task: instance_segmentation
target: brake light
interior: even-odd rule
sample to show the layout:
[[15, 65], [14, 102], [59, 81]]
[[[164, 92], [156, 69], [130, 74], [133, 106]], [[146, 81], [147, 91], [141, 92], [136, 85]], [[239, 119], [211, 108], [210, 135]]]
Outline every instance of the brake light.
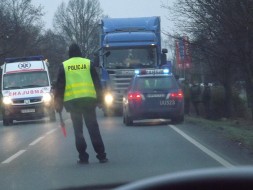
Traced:
[[181, 100], [184, 98], [182, 90], [178, 90], [177, 92], [170, 93], [169, 97], [171, 98], [175, 98]]
[[128, 100], [134, 100], [138, 101], [142, 100], [142, 96], [141, 93], [137, 92], [131, 92], [133, 93], [128, 93]]

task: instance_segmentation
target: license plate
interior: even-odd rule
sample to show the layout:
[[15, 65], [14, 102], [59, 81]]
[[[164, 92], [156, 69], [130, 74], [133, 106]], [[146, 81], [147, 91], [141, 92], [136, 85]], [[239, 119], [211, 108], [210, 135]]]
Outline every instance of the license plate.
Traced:
[[21, 113], [34, 113], [35, 111], [35, 109], [25, 109], [21, 110]]
[[161, 100], [160, 103], [161, 106], [164, 106], [175, 105], [175, 100]]

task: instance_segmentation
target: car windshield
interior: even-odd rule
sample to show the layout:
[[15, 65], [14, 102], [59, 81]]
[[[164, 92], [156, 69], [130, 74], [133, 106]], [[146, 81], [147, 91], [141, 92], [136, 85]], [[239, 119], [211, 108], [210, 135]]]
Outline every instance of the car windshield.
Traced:
[[[253, 168], [253, 0], [0, 0], [0, 181], [0, 189], [11, 190], [111, 189], [149, 178], [175, 173], [179, 177], [188, 172], [221, 168], [229, 171], [240, 167]], [[200, 189], [207, 183], [200, 183], [196, 189]], [[233, 174], [230, 183], [235, 182]], [[216, 183], [224, 183], [221, 179]]]
[[158, 90], [167, 91], [173, 89], [177, 89], [179, 88], [177, 83], [173, 76], [162, 76], [160, 77], [138, 77], [138, 79], [136, 81], [134, 90]]

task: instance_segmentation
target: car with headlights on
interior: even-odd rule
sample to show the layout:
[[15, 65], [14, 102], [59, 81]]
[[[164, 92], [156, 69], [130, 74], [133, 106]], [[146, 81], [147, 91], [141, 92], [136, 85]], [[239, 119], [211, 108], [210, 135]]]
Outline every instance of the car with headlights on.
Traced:
[[14, 119], [18, 121], [23, 120], [40, 119], [44, 117], [49, 117], [52, 122], [56, 120], [53, 101], [53, 97], [50, 80], [47, 60], [45, 60], [43, 56], [30, 56], [28, 57], [6, 58], [4, 63], [2, 67], [2, 83], [1, 87], [2, 97], [2, 110], [3, 124], [4, 126], [11, 125]]
[[123, 121], [127, 126], [132, 125], [134, 120], [151, 119], [170, 119], [174, 123], [180, 123], [184, 121], [184, 99], [182, 90], [176, 80], [173, 74], [167, 69], [147, 69], [145, 70], [136, 70], [135, 73], [136, 73], [132, 80], [128, 89], [123, 98]]

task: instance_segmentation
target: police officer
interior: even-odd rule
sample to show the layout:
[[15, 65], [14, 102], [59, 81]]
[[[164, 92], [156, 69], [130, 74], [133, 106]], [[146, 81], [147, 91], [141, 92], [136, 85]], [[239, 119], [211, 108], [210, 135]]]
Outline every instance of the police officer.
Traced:
[[211, 93], [211, 89], [207, 82], [204, 83], [204, 88], [202, 96], [202, 100], [205, 110], [205, 116], [208, 120], [210, 117], [210, 109]]
[[185, 79], [182, 83], [181, 87], [182, 87], [184, 95], [184, 113], [188, 115], [190, 114], [190, 87], [189, 83], [187, 79]]
[[195, 79], [193, 82], [193, 84], [190, 88], [190, 97], [196, 113], [198, 117], [200, 115], [199, 110], [199, 104], [201, 101], [201, 90], [200, 86]]
[[108, 161], [106, 156], [105, 149], [100, 132], [99, 127], [96, 116], [96, 105], [101, 104], [102, 98], [102, 91], [99, 79], [95, 69], [91, 64], [89, 59], [82, 58], [81, 52], [79, 46], [75, 43], [69, 46], [69, 59], [64, 62], [60, 67], [57, 79], [55, 86], [55, 107], [57, 112], [61, 112], [64, 106], [67, 112], [70, 112], [71, 119], [73, 124], [75, 139], [76, 148], [79, 154], [79, 159], [77, 162], [80, 164], [88, 164], [89, 159], [89, 155], [86, 151], [87, 145], [84, 138], [83, 131], [83, 118], [87, 127], [92, 143], [94, 149], [97, 154], [97, 159], [101, 162], [99, 163], [104, 163]]

